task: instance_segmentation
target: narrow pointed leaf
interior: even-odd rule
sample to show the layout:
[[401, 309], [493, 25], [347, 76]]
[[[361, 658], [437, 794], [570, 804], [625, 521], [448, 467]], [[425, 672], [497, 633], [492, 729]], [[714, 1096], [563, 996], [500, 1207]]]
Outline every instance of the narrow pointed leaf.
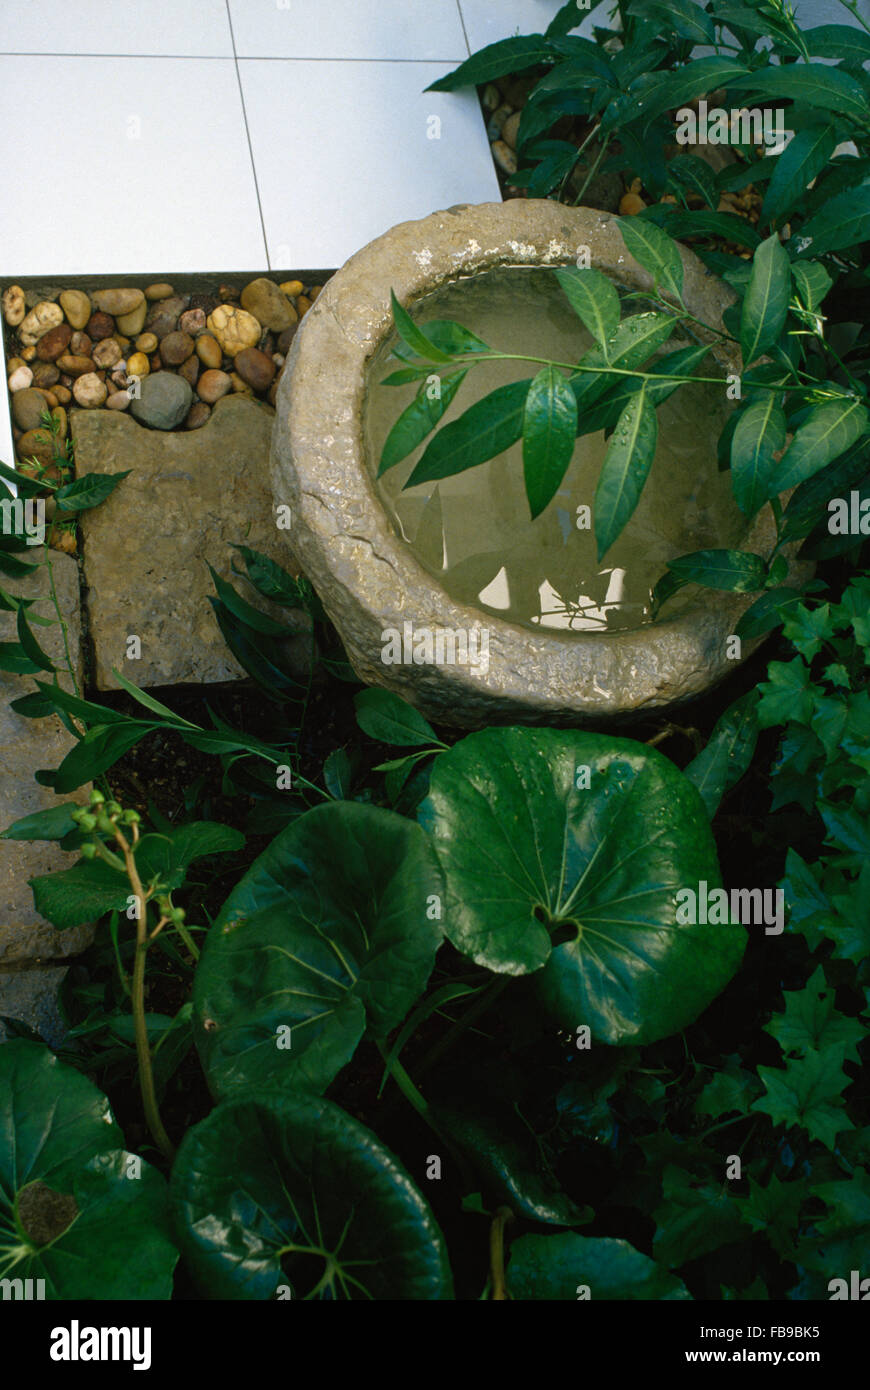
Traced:
[[844, 398], [842, 402], [829, 402], [815, 407], [796, 433], [771, 480], [769, 496], [773, 496], [802, 482], [811, 477], [844, 452], [868, 429], [868, 410], [857, 400]]
[[826, 124], [819, 124], [798, 131], [780, 156], [775, 161], [776, 166], [766, 192], [759, 220], [764, 224], [778, 221], [800, 204], [805, 195], [807, 186], [828, 164], [836, 144], [836, 137], [832, 128]]
[[599, 562], [620, 534], [636, 507], [655, 455], [658, 425], [655, 410], [642, 386], [628, 402], [624, 408], [611, 438], [601, 470], [594, 500], [593, 515]]
[[402, 341], [423, 359], [435, 362], [446, 363], [452, 361], [450, 355], [435, 346], [424, 334], [397, 299], [395, 293], [391, 289], [391, 303], [396, 329]]
[[748, 368], [761, 355], [777, 342], [785, 325], [791, 288], [790, 265], [788, 256], [775, 233], [759, 246], [754, 255], [752, 272], [743, 301], [740, 325], [740, 340], [744, 368]]
[[533, 379], [526, 398], [523, 426], [523, 461], [525, 486], [533, 520], [543, 512], [557, 491], [571, 461], [577, 434], [577, 404], [573, 391], [559, 370], [551, 365], [546, 367]]
[[620, 321], [620, 303], [617, 289], [610, 279], [602, 272], [590, 267], [583, 270], [576, 268], [564, 268], [555, 272], [558, 281], [572, 308], [605, 352], [609, 341], [615, 333]]
[[628, 251], [641, 266], [652, 274], [656, 287], [677, 300], [682, 300], [683, 276], [683, 264], [678, 247], [666, 232], [652, 222], [629, 217], [620, 217], [617, 223], [623, 241]]
[[525, 379], [498, 388], [474, 404], [458, 418], [442, 428], [430, 442], [406, 483], [405, 488], [456, 474], [482, 463], [507, 449], [521, 437], [527, 396], [531, 379]]
[[436, 393], [428, 379], [422, 382], [417, 396], [398, 418], [391, 429], [384, 444], [377, 476], [382, 476], [386, 471], [400, 462], [419, 445], [437, 424], [449, 406], [467, 373], [467, 368], [457, 372], [448, 374], [440, 378]]
[[765, 392], [763, 397], [750, 403], [740, 415], [732, 439], [731, 450], [732, 487], [737, 504], [747, 516], [753, 516], [770, 496], [771, 477], [776, 466], [773, 455], [784, 448], [786, 439], [786, 416], [774, 392]]

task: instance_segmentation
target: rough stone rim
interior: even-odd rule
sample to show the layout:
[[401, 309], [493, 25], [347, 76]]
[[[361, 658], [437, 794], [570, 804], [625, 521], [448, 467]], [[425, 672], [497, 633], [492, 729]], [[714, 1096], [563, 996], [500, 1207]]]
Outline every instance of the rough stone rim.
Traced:
[[[297, 332], [278, 393], [272, 461], [276, 500], [294, 503], [293, 548], [316, 588], [331, 588], [324, 602], [361, 677], [375, 684], [389, 684], [422, 708], [439, 708], [442, 723], [451, 698], [472, 703], [485, 715], [533, 710], [537, 716], [617, 714], [667, 704], [702, 692], [734, 670], [736, 662], [724, 656], [725, 640], [756, 596], [701, 589], [684, 609], [664, 621], [623, 632], [564, 635], [550, 628], [537, 633], [450, 599], [395, 532], [366, 466], [361, 421], [369, 361], [392, 326], [390, 288], [405, 307], [450, 281], [502, 265], [568, 265], [576, 263], [577, 246], [593, 245], [593, 264], [633, 289], [650, 292], [654, 281], [626, 251], [613, 216], [586, 208], [571, 208], [546, 200], [512, 200], [505, 203], [460, 206], [396, 226], [355, 254], [329, 281]], [[384, 628], [399, 628], [410, 619], [417, 626], [490, 630], [489, 673], [470, 667], [386, 667], [372, 663], [371, 652]], [[681, 247], [686, 307], [718, 326], [734, 295], [688, 248]], [[747, 526], [740, 545], [768, 557], [777, 537], [769, 505]], [[739, 353], [727, 357], [718, 341], [696, 329], [724, 371], [741, 372]], [[759, 644], [743, 642], [743, 658]], [[631, 699], [627, 700], [626, 673], [632, 677]]]

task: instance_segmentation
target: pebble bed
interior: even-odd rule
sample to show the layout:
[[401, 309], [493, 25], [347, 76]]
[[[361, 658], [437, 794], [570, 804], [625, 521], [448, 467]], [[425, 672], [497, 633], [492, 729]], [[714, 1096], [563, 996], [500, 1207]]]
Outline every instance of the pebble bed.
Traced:
[[57, 422], [56, 439], [67, 440], [70, 411], [97, 409], [128, 411], [141, 425], [157, 430], [191, 430], [204, 426], [216, 401], [232, 391], [274, 403], [278, 383], [295, 331], [323, 287], [297, 279], [278, 282], [263, 275], [242, 286], [221, 283], [213, 293], [178, 293], [170, 283], [155, 283], [145, 288], [64, 289], [50, 299], [12, 284], [2, 293], [7, 376], [18, 470], [24, 473], [36, 473], [32, 459], [56, 482], [55, 444], [40, 420], [47, 408]]

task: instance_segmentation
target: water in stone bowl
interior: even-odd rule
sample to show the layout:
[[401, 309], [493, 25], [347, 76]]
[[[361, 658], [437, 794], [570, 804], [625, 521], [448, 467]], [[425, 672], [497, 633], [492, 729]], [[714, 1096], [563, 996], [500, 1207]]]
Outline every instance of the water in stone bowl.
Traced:
[[[718, 470], [716, 444], [731, 407], [723, 387], [699, 383], [680, 387], [658, 409], [658, 446], [637, 510], [599, 564], [593, 530], [579, 526], [592, 502], [607, 443], [603, 431], [580, 436], [560, 489], [544, 512], [532, 522], [524, 487], [521, 443], [462, 474], [402, 490], [431, 437], [374, 484], [396, 528], [421, 563], [453, 599], [522, 626], [581, 632], [635, 628], [650, 620], [650, 592], [670, 559], [695, 550], [737, 544], [746, 524], [732, 497], [729, 474]], [[495, 350], [575, 363], [594, 342], [569, 306], [552, 270], [507, 266], [452, 283], [419, 300], [411, 312], [417, 322], [451, 318], [474, 332]], [[400, 364], [389, 356], [398, 339], [391, 333], [370, 361], [363, 427], [367, 462], [374, 479], [385, 438], [400, 413], [415, 396], [417, 384], [385, 388], [380, 381]], [[499, 385], [535, 375], [539, 365], [519, 360], [477, 364], [469, 373], [437, 428], [452, 420]], [[659, 355], [696, 341], [678, 328]], [[711, 354], [699, 369], [701, 376], [723, 376]], [[623, 314], [644, 311], [652, 305], [624, 303]]]

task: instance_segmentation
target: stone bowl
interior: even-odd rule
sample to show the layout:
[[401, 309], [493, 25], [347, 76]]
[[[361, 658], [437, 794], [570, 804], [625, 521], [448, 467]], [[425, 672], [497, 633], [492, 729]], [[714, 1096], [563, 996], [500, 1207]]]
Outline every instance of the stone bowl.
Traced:
[[[754, 597], [692, 587], [670, 617], [630, 630], [568, 634], [552, 629], [531, 630], [452, 600], [395, 531], [366, 465], [362, 425], [368, 362], [393, 327], [390, 288], [405, 306], [452, 280], [505, 265], [558, 266], [576, 264], [579, 247], [590, 247], [592, 264], [627, 288], [650, 292], [653, 280], [626, 251], [615, 217], [586, 208], [569, 208], [552, 201], [514, 200], [504, 203], [460, 206], [398, 225], [359, 251], [330, 279], [296, 335], [277, 396], [271, 460], [274, 501], [293, 510], [288, 542], [339, 632], [353, 667], [365, 683], [390, 688], [438, 723], [465, 728], [504, 722], [575, 724], [659, 709], [699, 694], [733, 671], [738, 661], [726, 654], [726, 641]], [[419, 628], [475, 634], [488, 629], [489, 661], [477, 664], [383, 664], [385, 632], [403, 632], [407, 623]], [[717, 327], [734, 296], [689, 250], [682, 248], [685, 304], [694, 315]], [[776, 539], [772, 508], [765, 506], [742, 536], [741, 547], [769, 557]], [[740, 371], [739, 356], [730, 357], [698, 329], [724, 371]], [[741, 660], [759, 644], [743, 641]]]

